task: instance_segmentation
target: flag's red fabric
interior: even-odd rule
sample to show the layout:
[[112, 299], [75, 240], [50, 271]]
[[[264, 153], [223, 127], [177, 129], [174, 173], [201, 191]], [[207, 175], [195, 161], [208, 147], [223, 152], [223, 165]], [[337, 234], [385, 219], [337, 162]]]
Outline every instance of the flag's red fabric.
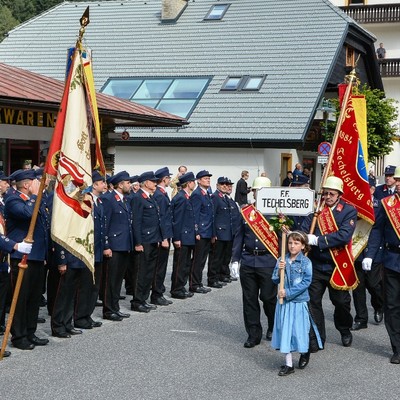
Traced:
[[365, 163], [363, 151], [357, 126], [356, 115], [354, 109], [351, 94], [346, 105], [343, 121], [338, 131], [335, 145], [332, 149], [332, 161], [330, 175], [334, 175], [342, 179], [344, 184], [344, 188], [343, 199], [354, 206], [358, 212], [358, 216], [371, 223], [375, 221], [373, 207], [368, 180], [367, 168]]

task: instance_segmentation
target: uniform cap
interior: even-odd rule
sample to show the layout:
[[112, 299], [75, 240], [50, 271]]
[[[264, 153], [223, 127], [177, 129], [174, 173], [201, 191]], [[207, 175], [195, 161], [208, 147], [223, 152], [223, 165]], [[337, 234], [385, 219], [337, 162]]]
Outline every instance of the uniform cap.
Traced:
[[160, 180], [167, 176], [171, 176], [172, 174], [170, 172], [168, 167], [164, 167], [155, 171], [154, 175]]
[[179, 177], [179, 182], [181, 185], [187, 182], [191, 181], [195, 181], [195, 177], [193, 173], [194, 172], [188, 172], [183, 175]]
[[219, 177], [217, 181], [218, 184], [227, 184], [232, 185], [233, 183], [229, 178], [225, 177]]
[[207, 176], [211, 177], [213, 175], [209, 173], [210, 172], [206, 170], [202, 170], [198, 172], [196, 176], [196, 179], [199, 179], [203, 177]]
[[92, 181], [93, 183], [97, 181], [105, 181], [105, 177], [100, 174], [96, 169], [94, 172], [93, 170], [92, 177]]
[[34, 170], [36, 178], [40, 180], [42, 177], [44, 172], [44, 168], [38, 168], [34, 169]]
[[387, 165], [389, 166], [386, 166], [384, 173], [386, 175], [394, 175], [395, 173], [396, 167], [392, 165]]
[[116, 185], [120, 182], [123, 181], [129, 181], [130, 179], [130, 177], [127, 171], [121, 171], [114, 175], [109, 179], [109, 183], [110, 183], [115, 186]]
[[29, 179], [32, 180], [36, 179], [35, 170], [32, 169], [28, 170], [21, 169], [14, 172], [10, 175], [10, 179], [17, 181], [15, 182], [21, 181], [25, 179]]
[[300, 175], [295, 175], [292, 182], [291, 182], [290, 186], [300, 186], [305, 184], [309, 184], [310, 182], [310, 178], [307, 176], [302, 174]]
[[137, 183], [139, 178], [139, 175], [135, 175], [130, 177], [130, 182], [133, 183]]
[[155, 175], [153, 171], [146, 171], [139, 176], [138, 181], [140, 183], [144, 182], [148, 180], [153, 181], [157, 181], [159, 180]]

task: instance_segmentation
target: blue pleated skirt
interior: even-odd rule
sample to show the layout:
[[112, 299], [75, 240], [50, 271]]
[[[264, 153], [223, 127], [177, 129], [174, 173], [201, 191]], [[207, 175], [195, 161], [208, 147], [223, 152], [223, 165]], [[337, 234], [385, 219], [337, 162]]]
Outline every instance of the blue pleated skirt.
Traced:
[[271, 345], [275, 349], [280, 350], [280, 352], [285, 353], [295, 352], [304, 353], [308, 352], [309, 347], [310, 317], [307, 302], [283, 302], [285, 303], [280, 305], [278, 301], [276, 305], [274, 326]]

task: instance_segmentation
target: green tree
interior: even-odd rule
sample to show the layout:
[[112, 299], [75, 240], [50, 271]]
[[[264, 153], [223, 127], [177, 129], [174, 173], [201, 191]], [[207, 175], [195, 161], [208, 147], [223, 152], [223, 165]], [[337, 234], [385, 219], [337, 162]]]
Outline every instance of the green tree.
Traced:
[[[378, 89], [372, 89], [364, 84], [363, 86], [355, 90], [355, 94], [365, 95], [367, 111], [367, 132], [368, 154], [368, 160], [372, 162], [381, 157], [390, 153], [393, 149], [393, 144], [396, 138], [396, 128], [394, 124], [398, 116], [396, 105], [396, 99], [386, 98], [384, 92]], [[324, 135], [327, 141], [331, 141], [333, 137], [336, 127], [336, 122], [328, 122], [326, 131]], [[331, 101], [336, 108], [336, 118], [337, 120], [340, 112], [338, 99], [331, 99]]]
[[5, 34], [15, 26], [18, 24], [18, 20], [13, 17], [12, 13], [8, 7], [1, 5], [0, 6], [0, 41], [3, 40]]

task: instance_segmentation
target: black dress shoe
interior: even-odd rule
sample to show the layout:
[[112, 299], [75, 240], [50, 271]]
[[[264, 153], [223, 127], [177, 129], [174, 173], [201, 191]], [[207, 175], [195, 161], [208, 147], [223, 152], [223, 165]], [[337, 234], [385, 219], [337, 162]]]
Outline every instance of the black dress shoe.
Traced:
[[286, 376], [291, 374], [295, 372], [293, 366], [291, 367], [285, 365], [283, 369], [282, 367], [278, 373], [278, 376]]
[[128, 313], [123, 313], [119, 311], [115, 313], [117, 314], [117, 315], [122, 318], [129, 318], [130, 316], [130, 314]]
[[74, 324], [74, 327], [78, 329], [92, 329], [93, 327], [91, 323], [86, 323], [88, 324]]
[[[178, 292], [176, 293], [171, 293], [171, 297], [177, 299], [186, 299], [190, 297], [185, 293], [187, 292]], [[192, 292], [191, 294], [193, 295]]]
[[272, 331], [268, 329], [266, 333], [266, 339], [267, 341], [271, 341], [272, 339]]
[[151, 309], [142, 304], [134, 303], [131, 306], [131, 310], [138, 312], [147, 313], [149, 313]]
[[43, 307], [47, 305], [47, 301], [45, 297], [42, 295], [41, 298], [39, 306], [42, 307]]
[[229, 279], [233, 282], [234, 281], [238, 281], [238, 278], [230, 276], [232, 277]]
[[52, 332], [52, 336], [54, 337], [63, 338], [69, 338], [72, 336], [69, 333], [65, 332]]
[[341, 338], [343, 346], [346, 347], [350, 347], [352, 343], [353, 337], [351, 333], [347, 334], [343, 334]]
[[202, 294], [206, 294], [212, 289], [208, 290], [205, 288], [200, 286], [199, 287], [188, 289], [191, 291], [189, 292], [195, 293]]
[[356, 321], [353, 325], [351, 329], [353, 331], [362, 330], [360, 329], [365, 329], [367, 328], [367, 324], [365, 323], [360, 322]]
[[310, 339], [309, 348], [309, 352], [312, 353], [316, 353], [320, 350], [323, 350], [324, 348], [324, 343], [322, 340], [322, 348], [319, 348], [319, 345], [317, 340], [315, 339], [317, 338], [312, 338]]
[[22, 339], [22, 340], [14, 342], [12, 342], [13, 346], [16, 348], [23, 350], [33, 350], [35, 347], [35, 345], [26, 339]]
[[45, 323], [46, 322], [45, 318], [39, 317], [37, 319], [37, 323]]
[[374, 315], [374, 319], [377, 324], [381, 323], [383, 319], [383, 311], [381, 310], [375, 310]]
[[213, 283], [209, 283], [208, 286], [212, 288], [223, 288], [223, 285], [219, 282], [211, 282]]
[[261, 341], [259, 340], [248, 339], [244, 344], [244, 347], [247, 348], [251, 348], [255, 347], [255, 346], [260, 344]]
[[153, 304], [151, 304], [146, 301], [143, 305], [146, 307], [151, 310], [156, 310], [157, 308], [157, 306]]
[[119, 298], [119, 300], [125, 300], [126, 298], [126, 296], [120, 295]]
[[300, 355], [299, 364], [299, 369], [303, 369], [308, 365], [310, 357], [310, 352], [306, 352], [308, 353], [303, 353]]
[[231, 278], [225, 277], [226, 278], [222, 278], [220, 281], [224, 283], [230, 283], [231, 282]]
[[394, 353], [390, 360], [390, 363], [395, 364], [400, 364], [400, 355], [398, 353]]
[[35, 335], [31, 335], [33, 336], [28, 337], [28, 340], [33, 344], [36, 346], [44, 346], [48, 344], [49, 342], [50, 341], [46, 338], [39, 338]]
[[163, 297], [159, 297], [152, 299], [151, 300], [151, 304], [161, 306], [167, 306], [171, 304], [171, 302], [167, 300], [167, 299], [162, 296]]
[[185, 291], [185, 295], [189, 298], [194, 296], [194, 293], [193, 293], [189, 291]]
[[103, 306], [103, 302], [101, 301], [96, 301], [96, 302], [95, 306], [98, 307], [99, 307]]
[[11, 353], [10, 351], [4, 351], [3, 357], [8, 357], [12, 354]]
[[92, 321], [91, 323], [91, 327], [94, 328], [100, 327], [102, 326], [102, 322], [100, 321]]
[[112, 321], [121, 321], [124, 319], [115, 313], [111, 313], [109, 314], [105, 314], [103, 315], [103, 319], [111, 320]]
[[67, 332], [71, 335], [75, 335], [82, 334], [82, 330], [73, 328], [72, 329], [68, 329]]

